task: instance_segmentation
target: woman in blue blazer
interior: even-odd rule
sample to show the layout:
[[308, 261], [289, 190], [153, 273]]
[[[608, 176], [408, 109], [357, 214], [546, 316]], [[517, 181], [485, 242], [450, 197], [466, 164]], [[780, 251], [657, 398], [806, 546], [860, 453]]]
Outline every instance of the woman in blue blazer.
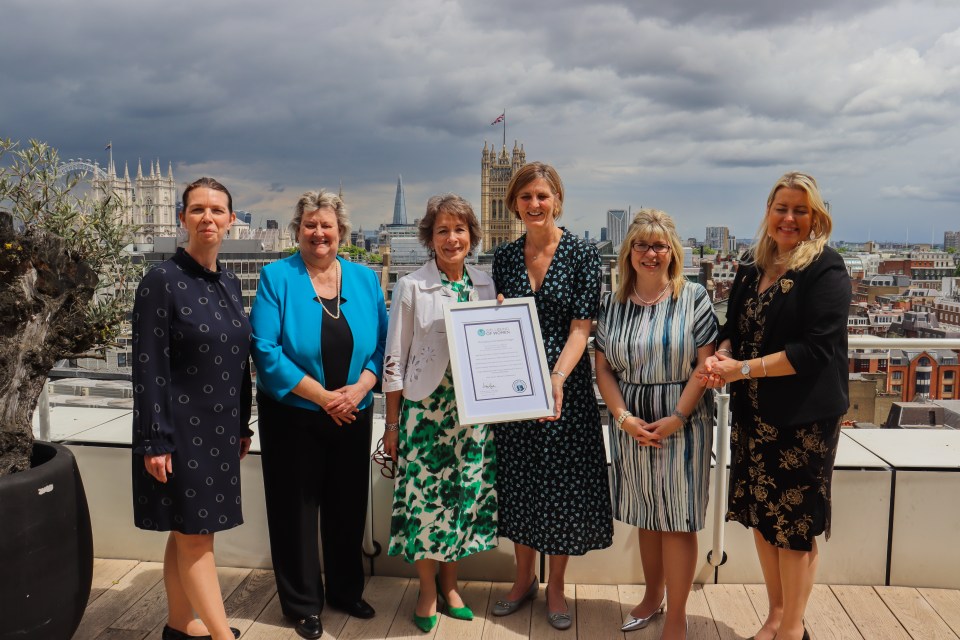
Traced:
[[[320, 616], [324, 602], [355, 617], [370, 618], [375, 612], [362, 598], [364, 582], [361, 549], [368, 494], [373, 389], [381, 377], [387, 322], [383, 293], [374, 271], [337, 257], [340, 239], [349, 237], [349, 223], [343, 202], [337, 195], [323, 190], [302, 195], [290, 226], [299, 245], [299, 253], [263, 267], [251, 317], [253, 329], [252, 355], [256, 365], [261, 449], [270, 543], [282, 613], [295, 624], [298, 635], [308, 639], [322, 636]], [[317, 545], [318, 517], [326, 585], [325, 591]]]

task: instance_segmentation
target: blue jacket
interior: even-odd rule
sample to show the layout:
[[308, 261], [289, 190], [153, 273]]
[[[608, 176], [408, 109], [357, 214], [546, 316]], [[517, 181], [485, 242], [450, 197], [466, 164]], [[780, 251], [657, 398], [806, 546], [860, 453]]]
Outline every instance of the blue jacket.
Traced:
[[[320, 348], [321, 343], [322, 307], [313, 301], [316, 295], [300, 253], [296, 254], [265, 266], [261, 271], [258, 290], [250, 315], [253, 332], [251, 354], [257, 369], [257, 388], [282, 403], [302, 408], [320, 411], [320, 406], [290, 392], [307, 375], [325, 385]], [[369, 268], [339, 258], [342, 274], [341, 309], [353, 335], [354, 346], [350, 359], [347, 384], [356, 383], [365, 368], [381, 379], [387, 326], [387, 317], [383, 295], [377, 276]], [[358, 407], [362, 410], [371, 404], [373, 395], [371, 391]]]

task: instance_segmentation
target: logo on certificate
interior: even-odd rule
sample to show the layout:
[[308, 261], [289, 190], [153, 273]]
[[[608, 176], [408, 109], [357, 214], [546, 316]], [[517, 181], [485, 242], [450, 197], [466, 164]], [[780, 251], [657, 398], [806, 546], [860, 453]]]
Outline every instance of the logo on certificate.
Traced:
[[478, 336], [482, 337], [485, 336], [486, 332], [485, 330], [481, 328], [482, 329], [478, 329]]
[[522, 393], [526, 390], [527, 386], [525, 381], [518, 379], [513, 382], [512, 386], [513, 390], [517, 393]]

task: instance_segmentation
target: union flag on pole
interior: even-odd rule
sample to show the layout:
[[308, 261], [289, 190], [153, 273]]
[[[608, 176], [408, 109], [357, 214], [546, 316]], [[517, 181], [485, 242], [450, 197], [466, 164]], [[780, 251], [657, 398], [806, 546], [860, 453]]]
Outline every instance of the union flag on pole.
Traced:
[[108, 143], [105, 147], [104, 150], [108, 150], [112, 148], [112, 142], [113, 141], [109, 142]]
[[492, 123], [491, 121], [491, 125], [494, 125], [503, 121], [505, 117], [505, 112], [502, 112]]

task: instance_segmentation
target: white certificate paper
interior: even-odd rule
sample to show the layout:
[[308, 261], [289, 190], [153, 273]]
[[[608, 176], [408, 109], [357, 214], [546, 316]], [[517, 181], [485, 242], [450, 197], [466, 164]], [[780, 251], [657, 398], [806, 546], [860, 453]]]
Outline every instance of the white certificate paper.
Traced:
[[444, 312], [460, 424], [474, 424], [529, 420], [553, 415], [553, 398], [536, 308], [532, 298], [517, 298], [498, 303], [494, 301], [452, 303]]
[[532, 395], [532, 372], [525, 356], [521, 323], [517, 318], [490, 322], [467, 322], [462, 325], [472, 370], [472, 391], [475, 400], [489, 400]]

